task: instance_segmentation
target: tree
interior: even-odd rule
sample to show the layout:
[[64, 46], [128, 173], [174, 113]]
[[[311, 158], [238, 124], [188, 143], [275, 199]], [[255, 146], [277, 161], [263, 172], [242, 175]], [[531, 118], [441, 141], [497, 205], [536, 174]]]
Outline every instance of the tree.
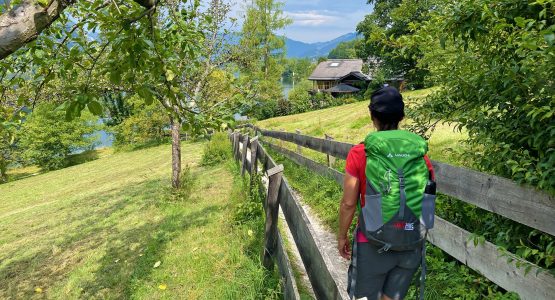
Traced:
[[99, 130], [98, 118], [94, 118], [91, 114], [85, 114], [81, 117], [68, 121], [64, 120], [65, 111], [56, 110], [56, 105], [52, 103], [45, 103], [36, 106], [33, 111], [22, 125], [18, 146], [22, 151], [22, 155], [26, 162], [30, 164], [35, 164], [46, 170], [54, 170], [68, 166], [68, 156], [78, 151], [92, 150], [96, 144], [98, 137], [94, 135], [95, 131]]
[[[200, 1], [184, 1], [150, 2], [137, 0], [145, 9], [131, 3], [112, 1], [101, 3], [84, 1], [65, 7], [57, 22], [49, 23], [40, 29], [45, 31], [37, 39], [21, 49], [15, 54], [1, 61], [2, 99], [5, 91], [17, 90], [19, 86], [26, 86], [35, 91], [33, 96], [22, 93], [14, 97], [19, 106], [32, 106], [48, 97], [64, 100], [67, 119], [79, 117], [83, 109], [87, 108], [95, 114], [101, 114], [103, 110], [98, 95], [113, 91], [124, 92], [129, 96], [137, 94], [148, 104], [157, 101], [165, 108], [171, 120], [172, 134], [172, 185], [179, 188], [180, 160], [179, 132], [182, 126], [193, 133], [218, 126], [223, 122], [228, 122], [230, 114], [225, 105], [206, 104], [199, 95], [206, 78], [220, 65], [211, 66], [214, 57], [221, 57], [218, 47], [204, 47], [207, 41], [217, 41], [220, 35], [208, 35], [227, 23], [227, 12], [221, 15], [222, 1], [212, 1], [210, 5], [218, 9], [200, 10]], [[45, 89], [51, 89], [53, 93], [43, 93]]]
[[307, 79], [313, 71], [316, 65], [308, 58], [289, 58], [285, 60], [285, 69], [282, 75], [283, 81], [289, 83], [294, 83], [296, 84], [302, 81]]
[[526, 2], [511, 0], [495, 1], [477, 1], [463, 0], [438, 6], [431, 19], [419, 24], [417, 32], [401, 40], [406, 44], [417, 47], [424, 55], [419, 62], [431, 71], [432, 79], [441, 87], [410, 115], [421, 125], [419, 129], [430, 129], [440, 120], [451, 122], [468, 131], [468, 158], [478, 168], [553, 192], [555, 185], [555, 120], [554, 116], [555, 96], [555, 24], [555, 1]]
[[[0, 7], [0, 47], [0, 60], [5, 58], [9, 55], [30, 42], [36, 39], [42, 31], [50, 27], [53, 22], [57, 20], [66, 9], [78, 2], [73, 0], [54, 0], [50, 1], [32, 0], [25, 0], [12, 7], [9, 1], [5, 1], [6, 7]], [[155, 4], [155, 0], [135, 0], [136, 3], [150, 10]], [[92, 8], [99, 10], [110, 4], [110, 2], [93, 1]]]
[[127, 103], [131, 104], [133, 108], [129, 115], [122, 119], [120, 123], [111, 128], [115, 136], [114, 145], [116, 148], [125, 149], [130, 148], [132, 149], [149, 145], [158, 145], [165, 141], [168, 141], [167, 134], [168, 133], [169, 121], [166, 110], [156, 101], [150, 105], [146, 105], [143, 100], [135, 96], [128, 99]]
[[357, 31], [364, 36], [363, 42], [357, 47], [359, 57], [369, 58], [373, 62], [377, 62], [378, 66], [387, 77], [404, 76], [409, 83], [416, 88], [423, 88], [425, 78], [428, 73], [427, 69], [421, 67], [416, 64], [422, 55], [418, 48], [412, 48], [396, 40], [401, 36], [411, 35], [414, 31], [414, 25], [427, 20], [430, 12], [434, 10], [441, 1], [433, 0], [424, 1], [412, 0], [368, 0], [368, 4], [373, 4], [374, 8], [373, 12], [365, 17], [365, 19], [357, 25]]
[[282, 98], [282, 89], [279, 82], [282, 74], [285, 56], [285, 45], [284, 38], [276, 35], [276, 32], [291, 23], [290, 19], [283, 16], [282, 8], [284, 3], [273, 0], [255, 0], [247, 7], [245, 19], [242, 29], [240, 43], [240, 57], [239, 66], [243, 82], [250, 82], [256, 86], [251, 88], [251, 90], [256, 90], [257, 113], [259, 117], [268, 117], [268, 108], [272, 107], [277, 107], [277, 99]]
[[353, 59], [360, 58], [358, 55], [357, 50], [357, 46], [358, 48], [360, 43], [361, 45], [361, 40], [357, 39], [353, 40], [339, 43], [328, 55], [328, 59]]

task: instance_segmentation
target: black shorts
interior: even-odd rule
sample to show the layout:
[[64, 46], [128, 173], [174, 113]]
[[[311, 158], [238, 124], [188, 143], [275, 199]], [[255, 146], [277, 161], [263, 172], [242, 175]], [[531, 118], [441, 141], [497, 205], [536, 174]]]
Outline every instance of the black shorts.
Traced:
[[[391, 250], [386, 252], [378, 253], [378, 247], [370, 243], [357, 243], [357, 250], [356, 257], [357, 261], [356, 280], [354, 295], [356, 299], [365, 297], [369, 300], [373, 300], [380, 299], [381, 295], [384, 294], [393, 299], [403, 299], [407, 292], [413, 277], [421, 262], [421, 248], [409, 251], [397, 252]], [[349, 286], [351, 285], [352, 269], [352, 264], [349, 270]]]

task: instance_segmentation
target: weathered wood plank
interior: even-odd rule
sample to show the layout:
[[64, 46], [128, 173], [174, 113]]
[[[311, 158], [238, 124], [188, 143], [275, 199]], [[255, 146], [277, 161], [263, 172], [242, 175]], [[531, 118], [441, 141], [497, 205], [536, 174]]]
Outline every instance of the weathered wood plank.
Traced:
[[338, 184], [342, 186], [344, 174], [334, 169], [328, 167], [292, 151], [278, 146], [264, 141], [262, 141], [268, 148], [273, 150], [284, 155], [296, 163], [300, 165], [304, 166], [313, 171], [321, 175], [324, 175], [333, 178]]
[[263, 146], [259, 143], [258, 145], [257, 152], [257, 157], [263, 169], [263, 171], [266, 171], [276, 166], [276, 164], [274, 160], [269, 156]]
[[284, 299], [287, 300], [291, 299], [294, 300], [300, 299], [295, 279], [290, 261], [282, 238], [280, 233], [278, 231], [277, 240], [277, 250], [276, 254], [277, 262], [281, 277], [282, 281]]
[[237, 150], [239, 146], [239, 134], [238, 132], [234, 132], [233, 135], [233, 156], [236, 160], [238, 156], [237, 154], [238, 150]]
[[340, 142], [327, 140], [304, 135], [298, 135], [293, 133], [273, 131], [263, 130], [259, 130], [264, 136], [271, 137], [286, 141], [321, 152], [340, 158], [345, 159], [349, 151], [353, 145], [351, 144]]
[[[302, 146], [298, 145], [297, 146], [296, 153], [302, 155]], [[301, 131], [298, 129], [296, 129], [295, 132], [298, 136], [299, 135], [301, 134]]]
[[[332, 156], [329, 154], [327, 154], [327, 161], [328, 167], [332, 168], [334, 166], [335, 162], [336, 161], [334, 156]], [[326, 134], [325, 135], [325, 139], [327, 140], [334, 141], [334, 138]]]
[[267, 207], [266, 212], [264, 243], [263, 260], [263, 264], [266, 268], [271, 270], [274, 264], [273, 259], [276, 254], [278, 232], [277, 228], [279, 207], [279, 198], [280, 186], [282, 183], [283, 165], [279, 165], [267, 171], [269, 180], [269, 184], [265, 207]]
[[346, 278], [333, 278], [328, 265], [325, 261], [329, 261], [325, 253], [320, 251], [321, 247], [318, 241], [314, 239], [315, 234], [310, 222], [300, 204], [292, 192], [286, 179], [283, 178], [280, 190], [280, 205], [297, 246], [311, 283], [318, 299], [348, 299], [346, 292], [338, 288], [338, 285], [335, 280], [340, 281]]
[[242, 142], [242, 150], [241, 154], [242, 156], [241, 163], [241, 176], [244, 176], [246, 170], [247, 154], [248, 151], [247, 151], [249, 143], [249, 136], [247, 135], [245, 135]]
[[[518, 293], [521, 299], [539, 300], [546, 299], [552, 299], [555, 294], [555, 277], [546, 271], [509, 253], [503, 256], [495, 245], [487, 241], [474, 247], [473, 241], [469, 240], [471, 234], [467, 231], [441, 218], [436, 216], [435, 227], [429, 233], [429, 239], [432, 243], [471, 268], [477, 271], [504, 289]], [[516, 267], [515, 262], [520, 261], [523, 265], [520, 267]], [[525, 266], [531, 266], [529, 271], [526, 275]], [[514, 262], [507, 263], [509, 257]]]
[[540, 192], [533, 188], [521, 186], [507, 179], [483, 173], [434, 161], [433, 164], [436, 172], [437, 186], [439, 191], [445, 194], [475, 205], [486, 210], [493, 212], [518, 222], [550, 234], [555, 236], [555, 197], [551, 196], [546, 193]]
[[[531, 187], [521, 186], [507, 179], [474, 171], [464, 168], [453, 166], [432, 160], [435, 169], [438, 183], [438, 191], [502, 216], [550, 234], [555, 236], [555, 197]], [[346, 158], [348, 152], [353, 145], [346, 143], [332, 141], [290, 133], [264, 130], [260, 130], [263, 135], [294, 143], [320, 152], [342, 158]]]

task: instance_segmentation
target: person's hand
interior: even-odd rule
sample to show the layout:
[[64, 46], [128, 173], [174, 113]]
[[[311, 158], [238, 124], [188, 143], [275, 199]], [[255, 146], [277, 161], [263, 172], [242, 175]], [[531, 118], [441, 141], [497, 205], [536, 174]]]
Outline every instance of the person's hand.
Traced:
[[339, 253], [342, 257], [346, 259], [350, 259], [351, 258], [351, 254], [349, 238], [345, 236], [346, 237], [339, 237], [338, 240], [338, 249]]

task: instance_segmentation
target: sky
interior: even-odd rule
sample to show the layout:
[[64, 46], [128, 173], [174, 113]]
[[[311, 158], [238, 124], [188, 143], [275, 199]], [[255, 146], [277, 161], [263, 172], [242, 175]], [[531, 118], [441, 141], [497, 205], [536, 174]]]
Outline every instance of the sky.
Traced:
[[[329, 41], [344, 34], [356, 31], [357, 24], [365, 18], [363, 17], [371, 12], [372, 6], [367, 4], [367, 0], [282, 0], [285, 4], [283, 9], [285, 15], [289, 16], [294, 22], [279, 33], [291, 39], [309, 43]], [[245, 3], [250, 3], [250, 0], [239, 0], [235, 5], [235, 13], [240, 19], [243, 15]]]

